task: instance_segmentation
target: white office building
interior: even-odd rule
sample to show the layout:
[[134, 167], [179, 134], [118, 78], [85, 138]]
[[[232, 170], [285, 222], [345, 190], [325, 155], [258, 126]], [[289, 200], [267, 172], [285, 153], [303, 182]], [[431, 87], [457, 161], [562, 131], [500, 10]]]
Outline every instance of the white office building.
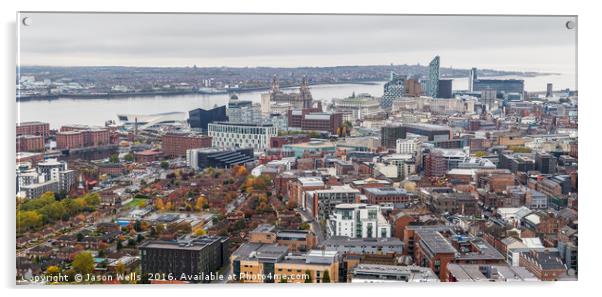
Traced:
[[391, 237], [391, 226], [382, 214], [379, 205], [371, 205], [360, 203], [354, 203], [352, 204], [340, 204], [336, 206], [330, 218], [330, 231], [333, 236], [344, 236], [352, 238], [387, 238]]
[[278, 129], [271, 124], [247, 124], [223, 122], [217, 122], [208, 124], [208, 135], [212, 137], [212, 146], [216, 148], [252, 148], [255, 150], [263, 150], [269, 148], [269, 144], [270, 138], [278, 135]]
[[414, 155], [419, 149], [420, 148], [421, 140], [418, 138], [408, 138], [406, 139], [397, 139], [396, 142], [396, 150], [397, 154], [410, 154]]

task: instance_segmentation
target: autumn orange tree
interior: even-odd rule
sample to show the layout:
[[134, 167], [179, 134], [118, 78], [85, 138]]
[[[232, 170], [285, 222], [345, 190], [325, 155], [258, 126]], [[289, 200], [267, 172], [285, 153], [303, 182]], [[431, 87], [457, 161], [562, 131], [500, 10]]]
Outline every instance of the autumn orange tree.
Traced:
[[248, 172], [245, 166], [241, 165], [235, 165], [237, 166], [233, 167], [233, 175], [237, 177], [245, 176], [249, 173]]
[[160, 198], [156, 198], [155, 201], [155, 208], [159, 210], [159, 211], [163, 211], [165, 210], [165, 206], [163, 201], [164, 200]]
[[208, 203], [207, 198], [203, 195], [199, 195], [201, 196], [197, 197], [195, 205], [195, 210], [200, 211], [203, 209], [208, 207]]

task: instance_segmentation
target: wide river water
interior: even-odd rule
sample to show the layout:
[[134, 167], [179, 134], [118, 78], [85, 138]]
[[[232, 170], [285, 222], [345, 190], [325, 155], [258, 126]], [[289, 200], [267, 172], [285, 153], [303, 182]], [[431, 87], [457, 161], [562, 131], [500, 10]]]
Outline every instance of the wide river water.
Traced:
[[[187, 111], [197, 108], [210, 108], [226, 104], [229, 98], [228, 94], [214, 94], [210, 95], [196, 94], [186, 95], [138, 97], [129, 97], [105, 99], [100, 98], [94, 99], [61, 98], [54, 100], [17, 102], [17, 122], [34, 121], [41, 121], [50, 123], [51, 128], [58, 128], [63, 125], [70, 124], [102, 125], [107, 120], [117, 120], [116, 114], [151, 114], [164, 112]], [[384, 82], [378, 82], [371, 84], [351, 84], [317, 85], [310, 87], [314, 99], [323, 100], [329, 100], [333, 98], [343, 98], [352, 94], [367, 93], [376, 96], [382, 96]], [[575, 90], [576, 78], [572, 75], [549, 75], [543, 76], [522, 78], [525, 82], [525, 90], [530, 91], [544, 91], [548, 82], [554, 83], [554, 90], [569, 88]], [[241, 100], [251, 100], [255, 102], [260, 102], [261, 93], [266, 91], [257, 91], [238, 94]], [[465, 90], [467, 86], [467, 78], [454, 78], [453, 83], [453, 90]]]

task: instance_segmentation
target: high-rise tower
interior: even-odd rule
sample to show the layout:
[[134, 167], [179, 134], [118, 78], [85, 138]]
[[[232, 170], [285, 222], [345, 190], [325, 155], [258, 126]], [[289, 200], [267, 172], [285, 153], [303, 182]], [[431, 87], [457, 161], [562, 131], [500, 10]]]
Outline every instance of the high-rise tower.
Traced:
[[426, 95], [435, 98], [438, 94], [439, 76], [440, 58], [439, 56], [435, 56], [435, 57], [429, 64], [428, 78], [429, 80]]
[[468, 80], [468, 90], [469, 92], [473, 92], [474, 90], [473, 85], [474, 87], [474, 83], [477, 79], [477, 68], [474, 68], [474, 67], [470, 70]]
[[391, 72], [390, 76], [390, 80], [384, 85], [384, 91], [381, 103], [381, 107], [387, 109], [391, 107], [394, 99], [400, 98], [404, 96], [405, 92], [405, 76], [399, 75], [395, 72]]

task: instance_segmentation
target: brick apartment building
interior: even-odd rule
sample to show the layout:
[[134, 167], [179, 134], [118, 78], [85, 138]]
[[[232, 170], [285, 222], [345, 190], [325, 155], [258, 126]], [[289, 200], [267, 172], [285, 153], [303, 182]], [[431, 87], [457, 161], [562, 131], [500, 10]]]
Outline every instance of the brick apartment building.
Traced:
[[56, 145], [58, 149], [67, 149], [80, 148], [84, 147], [84, 134], [80, 131], [67, 131], [63, 132], [57, 132], [56, 137]]
[[41, 136], [45, 138], [49, 137], [49, 124], [47, 123], [40, 122], [34, 121], [36, 122], [23, 122], [17, 125], [16, 128], [16, 134], [17, 136], [22, 135], [34, 135]]
[[408, 203], [412, 196], [403, 189], [399, 188], [388, 187], [386, 188], [368, 188], [363, 190], [368, 200], [368, 204], [391, 203], [397, 203], [395, 204], [404, 203]]
[[56, 143], [58, 149], [67, 149], [102, 146], [111, 144], [111, 133], [108, 129], [100, 128], [93, 128], [86, 126], [73, 125], [71, 126], [65, 126], [61, 127], [60, 131], [56, 133]]
[[333, 134], [337, 134], [339, 129], [343, 123], [343, 113], [338, 113], [322, 112], [318, 109], [314, 108], [306, 108], [308, 109], [296, 110], [288, 110], [288, 126], [291, 128], [299, 128], [304, 131], [324, 131]]
[[212, 138], [209, 136], [187, 133], [181, 133], [171, 132], [162, 136], [162, 150], [165, 155], [169, 157], [181, 157], [186, 155], [186, 151], [190, 149], [203, 148], [212, 147]]
[[39, 152], [44, 151], [45, 147], [44, 137], [40, 135], [20, 135], [16, 137], [16, 152]]
[[519, 265], [524, 267], [542, 281], [554, 281], [566, 275], [567, 268], [560, 258], [557, 253], [546, 251], [532, 251], [528, 252], [520, 253]]

